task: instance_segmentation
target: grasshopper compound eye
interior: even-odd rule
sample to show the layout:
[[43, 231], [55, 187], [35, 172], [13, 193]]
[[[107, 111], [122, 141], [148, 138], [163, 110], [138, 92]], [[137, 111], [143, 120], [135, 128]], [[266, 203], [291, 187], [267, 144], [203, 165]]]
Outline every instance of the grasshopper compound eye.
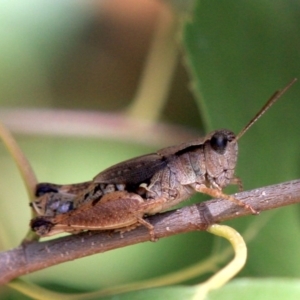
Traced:
[[210, 144], [213, 150], [215, 150], [217, 153], [222, 154], [224, 153], [227, 145], [228, 141], [226, 134], [222, 132], [216, 132], [212, 137], [210, 141]]
[[235, 137], [234, 133], [228, 130], [219, 130], [213, 134], [210, 140], [210, 144], [213, 150], [217, 152], [219, 154], [224, 154], [225, 151], [229, 142], [233, 141], [235, 138]]

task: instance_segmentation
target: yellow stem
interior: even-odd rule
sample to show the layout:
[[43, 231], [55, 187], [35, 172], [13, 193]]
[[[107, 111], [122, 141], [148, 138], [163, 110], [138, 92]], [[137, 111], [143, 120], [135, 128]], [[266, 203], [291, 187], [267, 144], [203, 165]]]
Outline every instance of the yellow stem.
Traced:
[[[35, 189], [38, 182], [34, 172], [29, 162], [20, 148], [12, 135], [0, 121], [0, 138], [2, 139], [5, 146], [15, 162], [18, 168], [24, 183], [28, 196], [30, 202], [35, 198]], [[29, 230], [25, 238], [26, 241], [37, 240], [38, 236], [34, 233]], [[33, 218], [34, 214], [32, 209], [31, 214]]]
[[177, 31], [179, 22], [177, 17], [171, 15], [170, 11], [167, 7], [162, 9], [161, 10], [158, 19], [156, 31], [155, 30], [153, 41], [150, 49], [136, 94], [133, 101], [128, 110], [128, 116], [130, 117], [153, 121], [157, 120], [166, 102], [177, 61], [178, 51], [175, 39], [175, 34]]
[[242, 269], [246, 262], [247, 256], [247, 248], [243, 238], [237, 231], [230, 227], [225, 225], [212, 224], [207, 231], [213, 234], [226, 238], [231, 244], [234, 250], [235, 255], [232, 261], [210, 278], [206, 282], [199, 284], [195, 294], [193, 300], [205, 299], [209, 291], [220, 288], [224, 285], [238, 273]]
[[35, 188], [37, 184], [37, 180], [34, 172], [29, 162], [20, 148], [14, 138], [11, 134], [5, 127], [1, 122], [0, 125], [0, 136], [4, 143], [4, 144], [15, 162], [18, 168], [25, 185], [28, 195], [29, 199], [32, 200], [35, 198]]

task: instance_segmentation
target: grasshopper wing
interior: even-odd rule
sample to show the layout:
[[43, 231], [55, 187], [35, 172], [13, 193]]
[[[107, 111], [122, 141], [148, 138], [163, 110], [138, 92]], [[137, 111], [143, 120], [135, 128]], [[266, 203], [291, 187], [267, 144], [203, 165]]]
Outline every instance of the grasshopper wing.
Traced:
[[155, 173], [163, 168], [167, 165], [167, 159], [157, 154], [148, 154], [125, 161], [112, 166], [99, 173], [94, 179], [94, 183], [119, 184], [139, 184], [151, 178]]
[[215, 131], [204, 137], [192, 140], [181, 144], [168, 147], [158, 150], [157, 153], [159, 155], [162, 157], [170, 157], [174, 155], [178, 155], [179, 154], [190, 150], [191, 148], [202, 147], [207, 140], [211, 138], [211, 137], [215, 132]]
[[106, 169], [97, 175], [94, 179], [94, 183], [119, 184], [139, 184], [151, 178], [155, 173], [164, 168], [173, 156], [183, 151], [187, 151], [191, 147], [197, 147], [202, 146], [206, 139], [207, 138], [200, 138], [190, 142], [161, 149], [156, 152], [158, 153], [149, 154], [137, 157], [117, 164], [113, 166]]

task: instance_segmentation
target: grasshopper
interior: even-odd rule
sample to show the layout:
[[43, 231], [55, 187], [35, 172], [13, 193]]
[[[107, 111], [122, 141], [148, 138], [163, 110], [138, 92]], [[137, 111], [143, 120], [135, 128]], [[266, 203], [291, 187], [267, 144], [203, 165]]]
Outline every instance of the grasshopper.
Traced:
[[[58, 198], [66, 193], [69, 202], [75, 203], [55, 213], [41, 215], [31, 220], [31, 228], [42, 237], [64, 232], [77, 232], [85, 230], [104, 230], [113, 229], [123, 231], [130, 230], [141, 224], [148, 228], [152, 240], [155, 239], [152, 225], [142, 218], [146, 215], [151, 215], [168, 209], [187, 199], [196, 192], [207, 194], [213, 197], [226, 199], [251, 211], [252, 214], [258, 214], [257, 210], [222, 191], [225, 187], [231, 184], [242, 186], [241, 180], [234, 174], [237, 161], [238, 149], [238, 141], [253, 124], [292, 86], [297, 79], [293, 79], [283, 90], [275, 92], [262, 108], [241, 131], [238, 135], [227, 129], [215, 130], [203, 138], [199, 138], [190, 142], [162, 149], [153, 154], [145, 155], [125, 161], [108, 168], [100, 173], [90, 182], [75, 185], [73, 190], [72, 185], [66, 186], [57, 186], [57, 203], [66, 203], [65, 199]], [[46, 192], [42, 197], [53, 192], [50, 184], [50, 192]], [[32, 207], [37, 208], [36, 202]]]

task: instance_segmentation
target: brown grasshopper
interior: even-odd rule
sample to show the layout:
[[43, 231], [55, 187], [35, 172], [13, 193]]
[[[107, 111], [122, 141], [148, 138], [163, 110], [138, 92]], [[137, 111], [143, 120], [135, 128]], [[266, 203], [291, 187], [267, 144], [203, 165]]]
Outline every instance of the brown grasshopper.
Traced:
[[[237, 142], [252, 125], [296, 82], [295, 78], [282, 90], [275, 93], [255, 116], [237, 136], [231, 131], [225, 129], [213, 131], [205, 137], [197, 139], [187, 143], [162, 149], [153, 154], [146, 155], [128, 160], [115, 165], [98, 174], [89, 184], [77, 184], [78, 192], [72, 193], [68, 200], [75, 204], [53, 216], [42, 215], [31, 220], [31, 229], [41, 236], [48, 236], [63, 232], [76, 232], [86, 230], [98, 230], [117, 229], [123, 231], [134, 228], [140, 224], [145, 225], [149, 230], [152, 240], [154, 239], [153, 226], [143, 219], [143, 215], [151, 215], [168, 209], [188, 198], [196, 192], [204, 193], [216, 198], [224, 198], [248, 209], [254, 214], [259, 213], [248, 205], [222, 192], [223, 188], [230, 184], [238, 184], [241, 188], [241, 181], [234, 174], [237, 160], [238, 148]], [[62, 194], [63, 186], [59, 186], [58, 196]], [[71, 186], [64, 190], [69, 191]], [[37, 208], [36, 203], [32, 207]]]

